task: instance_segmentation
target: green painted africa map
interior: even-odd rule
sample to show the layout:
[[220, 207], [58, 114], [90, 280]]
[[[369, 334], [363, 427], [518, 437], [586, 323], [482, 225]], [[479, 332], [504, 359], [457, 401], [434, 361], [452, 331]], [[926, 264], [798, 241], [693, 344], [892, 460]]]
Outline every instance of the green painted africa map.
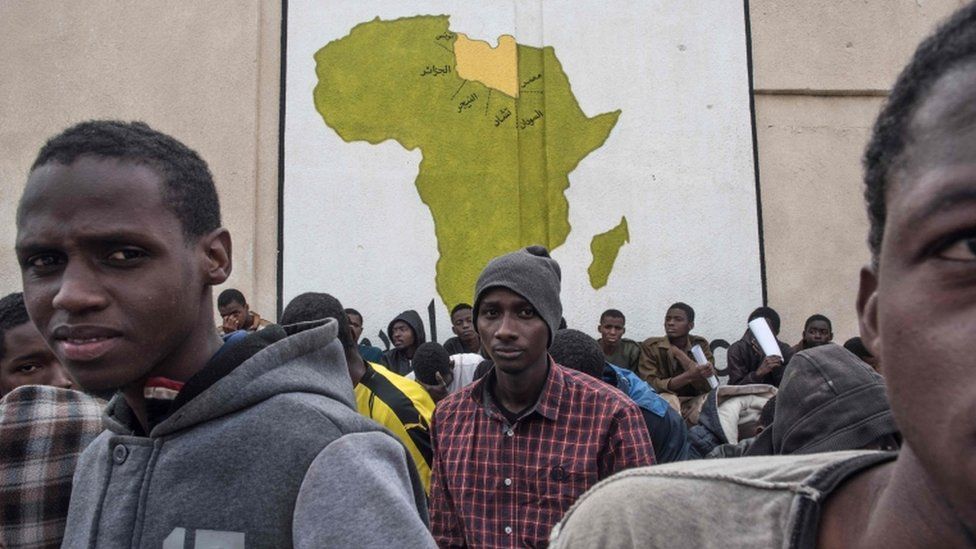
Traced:
[[[563, 244], [569, 234], [568, 176], [586, 156], [603, 145], [620, 116], [620, 110], [588, 117], [582, 111], [552, 47], [537, 48], [516, 43], [512, 36], [501, 36], [496, 47], [450, 30], [448, 15], [370, 21], [355, 26], [349, 34], [322, 47], [315, 55], [318, 82], [314, 90], [314, 103], [324, 122], [346, 142], [363, 141], [374, 144], [392, 139], [410, 151], [419, 147], [423, 156], [415, 183], [420, 196], [432, 213], [439, 253], [435, 286], [447, 307], [469, 300], [478, 274], [491, 258], [527, 245], [542, 244], [552, 250]], [[615, 228], [592, 239], [589, 275], [593, 288], [605, 286], [621, 245], [630, 240], [625, 217]]]

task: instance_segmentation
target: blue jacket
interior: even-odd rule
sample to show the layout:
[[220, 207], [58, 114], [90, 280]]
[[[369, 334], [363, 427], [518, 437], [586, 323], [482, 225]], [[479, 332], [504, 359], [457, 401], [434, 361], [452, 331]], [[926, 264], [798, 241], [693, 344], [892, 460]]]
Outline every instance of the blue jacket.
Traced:
[[629, 370], [607, 363], [603, 373], [603, 380], [627, 394], [640, 408], [651, 437], [657, 463], [666, 463], [688, 459], [690, 450], [687, 429], [681, 416], [644, 381]]

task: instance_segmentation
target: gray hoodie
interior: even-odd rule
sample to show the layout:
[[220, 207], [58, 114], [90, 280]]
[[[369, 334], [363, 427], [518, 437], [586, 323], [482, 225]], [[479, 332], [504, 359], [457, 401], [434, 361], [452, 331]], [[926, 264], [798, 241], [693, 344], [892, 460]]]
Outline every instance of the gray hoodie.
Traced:
[[127, 410], [115, 401], [109, 405], [105, 431], [82, 454], [75, 475], [63, 547], [176, 547], [425, 547], [434, 545], [426, 526], [427, 514], [423, 488], [403, 446], [379, 425], [358, 414], [342, 348], [336, 339], [337, 323], [330, 319], [327, 323], [273, 343], [242, 363], [153, 428], [148, 437], [135, 436], [117, 410]]
[[857, 357], [839, 345], [827, 344], [797, 353], [786, 367], [777, 397], [774, 422], [758, 436], [746, 455], [807, 454], [811, 453], [861, 449], [887, 436], [898, 436], [898, 431], [889, 404], [883, 378]]

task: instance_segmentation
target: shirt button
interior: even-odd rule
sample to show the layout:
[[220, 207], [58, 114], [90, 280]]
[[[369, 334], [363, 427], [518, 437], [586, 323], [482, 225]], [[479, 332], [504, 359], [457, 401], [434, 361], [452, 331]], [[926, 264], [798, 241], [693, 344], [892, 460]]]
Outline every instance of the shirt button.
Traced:
[[510, 437], [514, 436], [514, 431], [511, 429], [507, 429], [505, 432], [506, 436]]
[[113, 460], [116, 464], [120, 465], [124, 463], [127, 458], [129, 451], [124, 445], [120, 444], [114, 447], [113, 454]]
[[513, 531], [512, 527], [508, 526], [507, 525], [504, 529], [504, 530], [506, 534], [510, 535], [514, 532]]
[[511, 478], [508, 478], [504, 479], [504, 485], [507, 486], [511, 486], [512, 484], [512, 480]]

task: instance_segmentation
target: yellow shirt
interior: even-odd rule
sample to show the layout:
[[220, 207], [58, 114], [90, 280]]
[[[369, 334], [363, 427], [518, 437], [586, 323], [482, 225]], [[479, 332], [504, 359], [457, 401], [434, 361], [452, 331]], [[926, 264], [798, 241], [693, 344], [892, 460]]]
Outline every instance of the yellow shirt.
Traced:
[[435, 408], [434, 402], [425, 389], [416, 382], [399, 375], [379, 364], [367, 362], [367, 372], [355, 387], [355, 393], [358, 411], [363, 415], [372, 419], [389, 430], [403, 442], [412, 457], [426, 492], [429, 496], [432, 455], [432, 450], [429, 425]]

